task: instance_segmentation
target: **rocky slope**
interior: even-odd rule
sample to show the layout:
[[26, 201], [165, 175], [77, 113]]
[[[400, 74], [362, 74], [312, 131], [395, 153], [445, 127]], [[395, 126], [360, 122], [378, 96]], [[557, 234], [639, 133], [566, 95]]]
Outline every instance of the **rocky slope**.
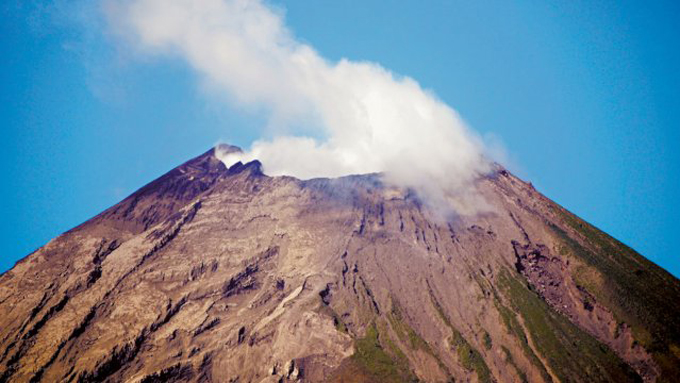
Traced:
[[0, 382], [186, 381], [195, 382], [358, 382], [449, 381], [504, 382], [680, 381], [680, 281], [632, 250], [568, 212], [502, 168], [478, 181], [476, 187], [494, 211], [445, 223], [429, 215], [412, 194], [383, 185], [377, 175], [303, 181], [288, 177], [267, 177], [256, 162], [225, 167], [211, 151], [175, 169], [89, 221], [49, 242], [0, 277]]

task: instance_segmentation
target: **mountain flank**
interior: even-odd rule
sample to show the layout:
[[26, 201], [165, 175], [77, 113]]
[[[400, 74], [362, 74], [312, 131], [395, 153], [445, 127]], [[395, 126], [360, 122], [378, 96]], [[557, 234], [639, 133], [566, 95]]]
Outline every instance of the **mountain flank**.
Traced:
[[0, 276], [0, 382], [601, 382], [680, 382], [680, 281], [633, 250], [557, 205], [500, 166], [474, 184], [491, 209], [484, 213], [445, 220], [432, 216], [412, 192], [384, 184], [378, 174], [307, 180], [267, 176], [258, 161], [226, 167], [214, 153], [240, 150], [222, 145], [175, 168], [92, 219], [50, 241]]

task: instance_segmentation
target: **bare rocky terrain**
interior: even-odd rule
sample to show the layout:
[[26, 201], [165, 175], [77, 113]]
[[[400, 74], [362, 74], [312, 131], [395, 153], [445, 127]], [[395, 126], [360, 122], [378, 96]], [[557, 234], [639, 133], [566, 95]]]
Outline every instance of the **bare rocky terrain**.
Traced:
[[379, 174], [308, 180], [265, 176], [258, 161], [225, 167], [211, 150], [160, 177], [110, 209], [49, 242], [0, 277], [0, 382], [503, 382], [680, 382], [680, 281], [629, 248], [559, 206], [499, 166], [494, 172], [478, 180], [475, 187], [491, 207], [489, 212], [444, 221], [430, 215], [410, 192], [382, 184]]

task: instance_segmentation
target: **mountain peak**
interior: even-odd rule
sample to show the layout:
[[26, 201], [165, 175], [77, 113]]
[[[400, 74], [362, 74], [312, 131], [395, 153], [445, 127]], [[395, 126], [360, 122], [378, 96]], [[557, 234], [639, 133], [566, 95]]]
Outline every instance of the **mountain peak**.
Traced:
[[237, 146], [224, 143], [218, 143], [213, 149], [213, 151], [216, 157], [218, 157], [233, 153], [241, 153], [243, 152], [241, 148]]
[[680, 281], [624, 245], [581, 220], [499, 166], [493, 176], [480, 178], [477, 190], [494, 209], [491, 213], [442, 222], [413, 199], [382, 184], [375, 175], [301, 181], [292, 177], [264, 177], [259, 160], [226, 166], [219, 157], [239, 153], [237, 146], [220, 145], [161, 176], [96, 217], [53, 240], [0, 277], [0, 381], [142, 381], [374, 382], [445, 381], [512, 382], [599, 381], [626, 382], [680, 379]]
[[160, 177], [139, 189], [119, 203], [108, 209], [93, 219], [114, 226], [119, 229], [124, 228], [133, 233], [139, 233], [168, 218], [213, 186], [220, 178], [226, 176], [227, 168], [219, 158], [219, 153], [228, 151], [233, 152], [241, 149], [234, 146], [226, 145], [219, 145], [169, 171]]
[[264, 175], [261, 162], [258, 160], [254, 160], [244, 164], [240, 161], [233, 164], [228, 168], [228, 174], [235, 174], [244, 172], [248, 172], [254, 175]]

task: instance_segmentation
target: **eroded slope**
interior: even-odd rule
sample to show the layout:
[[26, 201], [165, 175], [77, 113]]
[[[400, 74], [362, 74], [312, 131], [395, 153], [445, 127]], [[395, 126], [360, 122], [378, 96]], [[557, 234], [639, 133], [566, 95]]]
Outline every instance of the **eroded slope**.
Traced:
[[258, 162], [236, 165], [227, 170], [210, 151], [171, 172], [90, 221], [50, 242], [0, 278], [0, 381], [255, 381], [466, 381], [677, 381], [680, 377], [679, 319], [680, 285], [677, 280], [636, 253], [567, 212], [501, 168], [478, 182], [477, 187], [494, 211], [446, 222], [431, 217], [410, 193], [382, 185], [377, 175], [303, 181], [262, 175]]

